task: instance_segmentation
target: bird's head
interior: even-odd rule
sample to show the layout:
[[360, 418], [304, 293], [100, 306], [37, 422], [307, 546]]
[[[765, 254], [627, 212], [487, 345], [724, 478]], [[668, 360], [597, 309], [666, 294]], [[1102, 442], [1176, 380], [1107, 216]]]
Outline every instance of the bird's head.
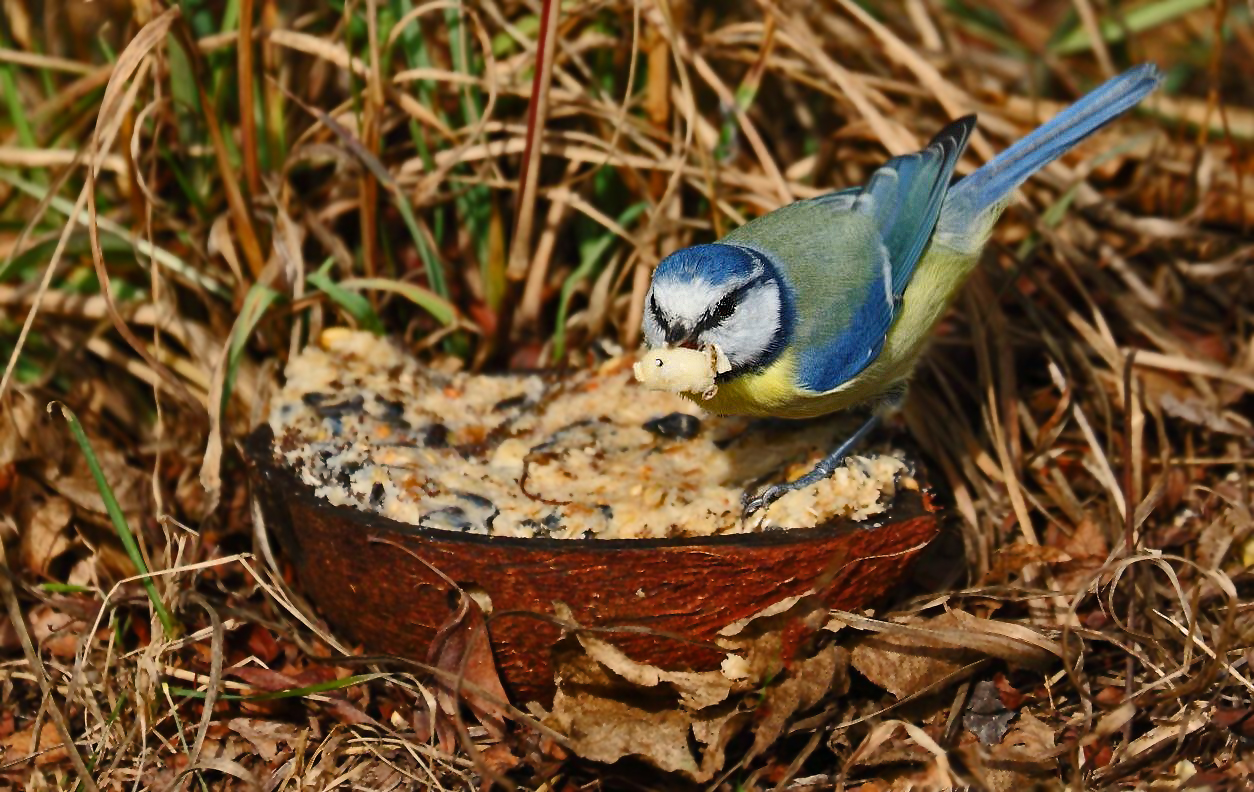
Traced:
[[711, 343], [720, 349], [732, 368], [722, 376], [726, 378], [772, 363], [791, 339], [794, 323], [793, 300], [775, 265], [757, 251], [734, 245], [716, 243], [688, 247], [663, 259], [654, 272], [643, 315], [643, 334], [649, 348], [678, 347], [702, 348]]

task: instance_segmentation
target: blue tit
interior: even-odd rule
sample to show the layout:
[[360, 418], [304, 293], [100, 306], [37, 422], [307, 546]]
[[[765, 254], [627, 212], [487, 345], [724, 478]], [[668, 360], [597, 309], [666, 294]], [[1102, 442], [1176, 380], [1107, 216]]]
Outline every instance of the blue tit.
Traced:
[[1143, 99], [1157, 87], [1162, 77], [1155, 66], [1147, 63], [1106, 82], [974, 172], [954, 183], [954, 169], [977, 123], [972, 115], [949, 124], [920, 152], [893, 158], [873, 173], [866, 185], [793, 203], [746, 223], [715, 243], [687, 247], [668, 256], [657, 265], [645, 302], [642, 331], [648, 348], [715, 348], [722, 362], [711, 393], [688, 395], [712, 412], [788, 418], [814, 417], [858, 406], [871, 406], [872, 417], [807, 475], [745, 499], [746, 515], [783, 494], [829, 476], [847, 453], [875, 426], [885, 404], [899, 402], [906, 384], [935, 327], [975, 266], [996, 222], [1018, 186], [1034, 173]]

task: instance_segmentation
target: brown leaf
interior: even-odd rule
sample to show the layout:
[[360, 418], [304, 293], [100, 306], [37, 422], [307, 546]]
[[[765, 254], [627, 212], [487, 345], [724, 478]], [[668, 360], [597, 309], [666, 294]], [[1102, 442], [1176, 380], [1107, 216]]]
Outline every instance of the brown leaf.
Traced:
[[[98, 462], [123, 513], [129, 515], [137, 513], [146, 508], [150, 491], [150, 483], [146, 474], [128, 463], [123, 453], [98, 441], [93, 441]], [[108, 514], [99, 489], [84, 456], [80, 454], [73, 458], [68, 474], [50, 477], [47, 483], [54, 490], [80, 508], [104, 515]]]
[[86, 624], [73, 616], [46, 604], [40, 604], [31, 610], [27, 616], [32, 638], [37, 646], [57, 657], [68, 658], [76, 655], [80, 633], [86, 628]]
[[1000, 549], [994, 558], [990, 570], [985, 576], [985, 583], [1001, 582], [1020, 572], [1027, 566], [1040, 563], [1055, 564], [1071, 560], [1071, 556], [1059, 548], [1048, 545], [1038, 545], [1025, 542], [1017, 542]]
[[780, 662], [788, 628], [798, 620], [782, 619], [772, 631], [738, 630], [735, 639], [719, 639], [736, 647], [720, 669], [703, 672], [675, 672], [633, 660], [612, 644], [588, 633], [577, 633], [554, 648], [558, 687], [552, 712], [545, 723], [566, 735], [575, 754], [587, 759], [611, 763], [630, 755], [668, 772], [680, 772], [696, 782], [708, 781], [724, 766], [726, 745], [754, 719], [755, 738], [750, 756], [758, 755], [773, 745], [798, 713], [812, 708], [831, 693], [842, 694], [848, 690], [848, 651], [835, 645], [796, 659], [785, 668]]
[[328, 702], [324, 702], [322, 706], [342, 723], [349, 725], [368, 725], [383, 731], [384, 727], [373, 718], [351, 702], [340, 699], [334, 699]]
[[740, 686], [738, 682], [719, 672], [670, 672], [652, 665], [634, 661], [616, 647], [602, 640], [581, 633], [577, 637], [589, 657], [619, 676], [629, 684], [651, 689], [661, 684], [669, 685], [678, 693], [681, 706], [697, 711], [726, 701], [732, 690]]
[[54, 764], [68, 759], [68, 752], [62, 746], [63, 742], [55, 726], [49, 719], [45, 719], [39, 734], [38, 746], [35, 746], [34, 724], [21, 731], [15, 732], [0, 740], [0, 764], [6, 765], [15, 764], [35, 753], [34, 764], [38, 767]]
[[227, 669], [225, 673], [239, 678], [258, 691], [263, 692], [271, 692], [299, 688], [303, 686], [295, 677], [274, 670], [253, 666], [243, 666]]
[[848, 691], [850, 683], [849, 674], [850, 652], [842, 647], [828, 646], [814, 656], [794, 663], [782, 680], [766, 689], [764, 699], [754, 714], [760, 717], [755, 728], [755, 741], [749, 752], [749, 758], [757, 756], [774, 744], [795, 714], [813, 708], [829, 694], [840, 696]]
[[481, 758], [490, 770], [498, 776], [504, 774], [518, 766], [521, 762], [521, 758], [513, 754], [508, 744], [502, 742], [491, 745], [480, 754]]
[[1240, 707], [1234, 708], [1218, 707], [1212, 716], [1212, 722], [1217, 728], [1228, 729], [1246, 739], [1254, 739], [1254, 710], [1249, 707]]
[[0, 613], [0, 652], [6, 652], [20, 648], [20, 643], [16, 630], [7, 613]]
[[53, 562], [72, 547], [74, 543], [73, 533], [69, 528], [73, 510], [69, 502], [63, 498], [52, 496], [41, 503], [32, 503], [24, 529], [21, 533], [21, 556], [23, 564], [33, 572], [46, 577]]
[[1234, 411], [1224, 410], [1192, 394], [1182, 397], [1172, 392], [1164, 392], [1159, 399], [1159, 403], [1165, 413], [1173, 417], [1178, 418], [1219, 433], [1248, 437], [1252, 434], [1249, 420]]
[[[852, 666], [870, 681], [901, 699], [914, 694], [977, 659], [981, 655], [969, 649], [961, 648], [924, 637], [887, 634], [873, 635], [860, 639], [852, 650]], [[960, 621], [951, 613], [946, 613], [920, 624], [931, 628], [952, 629], [961, 627]]]
[[688, 747], [692, 724], [691, 714], [670, 706], [646, 708], [622, 702], [585, 690], [568, 694], [560, 687], [555, 697], [553, 713], [545, 723], [566, 735], [578, 755], [588, 760], [611, 763], [628, 756], [638, 756], [664, 771], [681, 772], [705, 781], [709, 777], [701, 773], [701, 766]]
[[470, 685], [462, 685], [443, 676], [437, 680], [437, 695], [442, 712], [451, 716], [457, 712], [458, 700], [463, 699], [490, 734], [499, 739], [505, 735], [505, 721], [509, 711], [502, 705], [509, 701], [495, 664], [483, 611], [473, 597], [463, 593], [459, 598], [459, 605], [438, 632], [428, 651], [428, 662], [442, 670], [458, 676]]
[[226, 725], [250, 743], [255, 751], [266, 763], [272, 762], [279, 756], [281, 744], [294, 745], [298, 742], [302, 734], [308, 731], [292, 724], [275, 721], [237, 717], [230, 720]]
[[983, 787], [991, 792], [1017, 792], [1021, 790], [1037, 788], [1037, 782], [1055, 769], [1055, 737], [1054, 730], [1027, 710], [1022, 710], [1017, 721], [999, 744], [993, 746], [986, 755], [971, 749], [963, 751], [967, 765], [982, 775]]
[[7, 466], [30, 460], [41, 462], [50, 470], [56, 470], [62, 463], [70, 446], [44, 411], [39, 401], [34, 397], [18, 391], [11, 395], [0, 408], [0, 465]]
[[994, 759], [1045, 763], [1050, 762], [1056, 743], [1055, 729], [1025, 709], [1020, 711], [1019, 718], [1001, 743], [993, 752]]
[[1009, 709], [1016, 710], [1020, 708], [1026, 696], [1016, 688], [1010, 684], [1003, 673], [999, 672], [994, 675], [993, 681], [1003, 704]]
[[270, 632], [260, 625], [253, 625], [248, 637], [248, 647], [259, 659], [270, 665], [279, 655], [281, 648]]

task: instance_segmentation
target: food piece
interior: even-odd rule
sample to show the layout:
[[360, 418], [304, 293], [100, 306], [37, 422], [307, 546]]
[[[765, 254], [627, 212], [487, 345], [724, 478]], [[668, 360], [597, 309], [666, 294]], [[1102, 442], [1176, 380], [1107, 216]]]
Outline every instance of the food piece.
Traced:
[[[850, 432], [857, 421], [840, 418], [769, 427], [746, 418], [709, 416], [679, 393], [642, 389], [632, 379], [630, 358], [610, 360], [594, 369], [563, 375], [475, 375], [426, 367], [372, 334], [338, 330], [327, 332], [288, 363], [286, 384], [270, 410], [276, 456], [328, 503], [359, 509], [427, 528], [497, 536], [564, 539], [676, 538], [816, 526], [841, 516], [863, 521], [887, 510], [898, 487], [912, 486], [903, 461], [885, 453], [853, 458], [830, 479], [783, 498], [745, 523], [739, 499], [744, 490], [806, 470]], [[719, 366], [717, 350], [681, 350], [704, 360], [706, 377]]]
[[714, 345], [707, 345], [704, 349], [672, 348], [656, 350], [647, 350], [633, 368], [634, 377], [646, 388], [671, 392], [700, 394], [707, 401], [717, 393], [716, 375], [731, 369], [725, 355]]

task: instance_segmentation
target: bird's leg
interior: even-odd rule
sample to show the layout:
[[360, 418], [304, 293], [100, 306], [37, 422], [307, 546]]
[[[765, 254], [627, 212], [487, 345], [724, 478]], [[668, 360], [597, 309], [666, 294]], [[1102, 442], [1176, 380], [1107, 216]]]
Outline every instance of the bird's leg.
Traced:
[[810, 472], [793, 481], [771, 486], [755, 497], [751, 497], [747, 490], [742, 498], [743, 512], [742, 517], [746, 519], [759, 510], [766, 507], [787, 493], [804, 488], [831, 476], [835, 470], [856, 445], [880, 423], [883, 412], [877, 408], [866, 421], [834, 450], [820, 461]]

